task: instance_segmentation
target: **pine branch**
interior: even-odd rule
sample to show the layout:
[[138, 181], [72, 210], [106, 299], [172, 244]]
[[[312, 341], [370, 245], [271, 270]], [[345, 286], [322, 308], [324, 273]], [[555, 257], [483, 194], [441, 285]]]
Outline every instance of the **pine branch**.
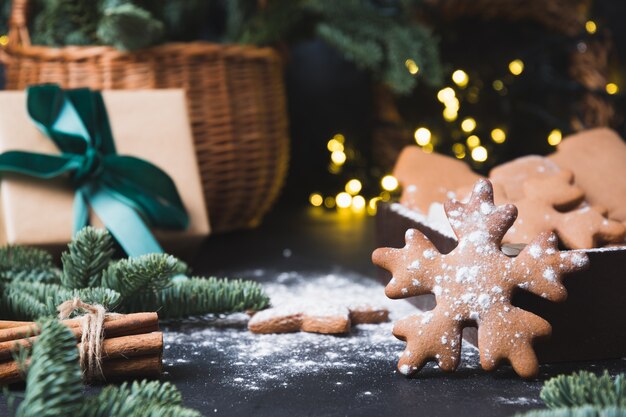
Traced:
[[533, 411], [523, 414], [516, 414], [516, 417], [626, 417], [626, 410], [615, 408], [605, 408], [607, 409], [596, 408], [592, 406], [584, 406], [586, 407], [566, 408]]
[[52, 257], [49, 253], [39, 249], [27, 247], [9, 245], [4, 247], [0, 248], [0, 279], [9, 281], [14, 280], [59, 283], [60, 275], [59, 271], [53, 264]]
[[16, 417], [42, 417], [77, 416], [81, 412], [82, 392], [82, 383], [75, 338], [68, 328], [54, 320], [41, 322], [41, 333], [32, 349], [31, 362], [27, 374], [25, 396], [16, 413]]
[[[69, 246], [69, 251], [62, 254], [63, 272], [59, 283], [16, 279], [0, 284], [0, 312], [4, 317], [20, 320], [29, 320], [56, 315], [56, 307], [63, 302], [78, 297], [90, 304], [100, 304], [111, 310], [119, 309], [124, 312], [159, 311], [162, 317], [176, 318], [211, 313], [225, 313], [250, 309], [258, 310], [267, 306], [270, 302], [259, 284], [251, 281], [195, 278], [191, 279], [181, 275], [187, 272], [187, 265], [174, 257], [164, 254], [153, 254], [111, 262], [113, 243], [108, 232], [88, 227], [79, 232]], [[10, 248], [0, 252], [0, 269], [4, 253], [8, 271], [12, 266], [11, 260], [26, 262], [27, 249]], [[40, 260], [31, 265], [48, 265]], [[48, 258], [39, 253], [41, 258], [47, 262]], [[8, 253], [20, 254], [12, 257]]]
[[63, 286], [70, 288], [81, 288], [99, 286], [103, 272], [107, 267], [114, 253], [113, 240], [110, 235], [106, 230], [90, 227], [86, 227], [79, 231], [68, 246], [68, 251], [63, 253], [61, 258], [63, 266], [63, 272], [61, 279]]
[[85, 403], [83, 408], [85, 416], [94, 417], [100, 417], [127, 416], [131, 417], [158, 416], [187, 417], [199, 417], [200, 413], [182, 407], [182, 398], [176, 387], [168, 383], [161, 383], [157, 381], [145, 381], [135, 382], [131, 385], [125, 383], [118, 387], [112, 386], [107, 387], [96, 397], [89, 398]]
[[187, 270], [187, 265], [170, 255], [162, 254], [151, 254], [138, 257], [123, 259], [119, 261], [111, 263], [102, 277], [102, 286], [113, 289], [125, 297], [130, 296], [139, 291], [149, 291], [160, 290], [170, 285], [173, 277], [180, 274], [184, 274]]
[[2, 290], [0, 297], [0, 314], [4, 319], [25, 320], [32, 320], [39, 317], [49, 316], [50, 313], [45, 303], [40, 302], [37, 298], [27, 293], [23, 293], [18, 290], [7, 289], [5, 286]]
[[146, 292], [141, 292], [126, 301], [124, 305], [125, 311], [158, 311], [161, 318], [177, 318], [210, 313], [224, 313], [248, 310], [259, 310], [269, 306], [269, 298], [265, 294], [260, 284], [250, 281], [195, 277], [177, 280], [170, 286], [160, 291]]
[[613, 407], [601, 408], [587, 405], [587, 406], [572, 408], [562, 408], [532, 411], [522, 414], [516, 414], [515, 417], [626, 417], [626, 409]]
[[40, 9], [35, 18], [32, 40], [34, 44], [53, 46], [74, 45], [89, 45], [98, 43], [95, 34], [98, 17], [97, 2], [92, 0], [47, 0], [38, 2]]
[[0, 310], [3, 318], [19, 320], [32, 320], [47, 316], [55, 316], [57, 313], [56, 309], [58, 305], [65, 301], [78, 297], [86, 303], [95, 304], [100, 304], [111, 310], [117, 307], [120, 301], [120, 294], [111, 289], [98, 287], [79, 289], [69, 289], [57, 284], [52, 284], [14, 281], [6, 284], [2, 287], [2, 294], [0, 298]]
[[102, 16], [98, 24], [97, 35], [100, 41], [105, 44], [111, 45], [121, 50], [134, 50], [143, 48], [157, 44], [163, 38], [165, 28], [163, 22], [156, 19], [146, 10], [134, 4], [125, 2], [121, 2], [121, 4], [107, 8], [102, 12]]
[[590, 372], [582, 371], [569, 376], [561, 375], [551, 379], [545, 383], [540, 395], [542, 399], [549, 408], [574, 407], [586, 405], [593, 405], [603, 407], [613, 406], [626, 408], [626, 377], [623, 373], [612, 378], [606, 370], [602, 376], [598, 376]]

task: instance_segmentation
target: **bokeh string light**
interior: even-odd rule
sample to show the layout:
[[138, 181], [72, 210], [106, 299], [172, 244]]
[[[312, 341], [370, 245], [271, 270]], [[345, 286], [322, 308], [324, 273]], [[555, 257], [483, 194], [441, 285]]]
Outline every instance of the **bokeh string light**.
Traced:
[[[444, 83], [436, 90], [428, 91], [437, 107], [434, 119], [432, 112], [426, 112], [427, 116], [417, 113], [403, 126], [412, 133], [412, 144], [419, 146], [426, 153], [439, 151], [465, 161], [478, 171], [485, 171], [502, 160], [501, 154], [516, 148], [517, 129], [513, 132], [512, 119], [507, 119], [507, 113], [499, 112], [501, 119], [491, 120], [485, 117], [485, 113], [477, 105], [491, 106], [506, 102], [508, 106], [530, 82], [536, 82], [537, 60], [525, 50], [513, 52], [507, 52], [487, 78], [475, 68], [453, 67], [444, 78]], [[329, 155], [328, 171], [338, 178], [336, 189], [331, 193], [317, 192], [310, 194], [309, 201], [312, 206], [372, 215], [376, 213], [378, 203], [388, 201], [397, 196], [401, 190], [397, 179], [390, 175], [388, 167], [383, 170], [371, 170], [358, 161], [358, 148], [349, 146], [349, 141], [339, 132], [326, 142]], [[542, 133], [545, 152], [562, 142], [564, 133], [555, 126], [565, 127], [556, 117], [547, 118]], [[610, 80], [602, 89], [591, 92], [607, 96], [620, 95], [619, 78]], [[409, 74], [419, 77], [422, 70], [413, 58], [408, 58], [403, 62]], [[595, 21], [589, 20], [584, 24], [583, 35], [590, 36], [601, 30]]]

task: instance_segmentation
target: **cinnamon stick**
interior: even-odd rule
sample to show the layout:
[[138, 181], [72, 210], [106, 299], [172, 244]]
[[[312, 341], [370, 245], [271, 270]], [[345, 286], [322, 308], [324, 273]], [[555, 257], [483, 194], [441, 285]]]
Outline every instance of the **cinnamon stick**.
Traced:
[[[102, 368], [105, 380], [120, 378], [143, 377], [158, 377], [162, 372], [162, 363], [160, 355], [149, 355], [136, 357], [124, 360], [120, 359], [107, 360], [102, 362]], [[19, 371], [18, 364], [14, 361], [0, 363], [0, 382], [4, 385], [14, 384], [23, 380], [22, 376]]]
[[[159, 330], [157, 313], [135, 313], [126, 315], [112, 316], [110, 320], [105, 320], [103, 327], [105, 339], [122, 336], [148, 333]], [[11, 357], [16, 345], [29, 346], [36, 340], [38, 336], [24, 337], [30, 331], [39, 332], [38, 326], [33, 327], [31, 325], [1, 330], [0, 331], [0, 340], [5, 340], [0, 343], [0, 361]], [[62, 321], [68, 326], [78, 340], [82, 335], [82, 326], [80, 326], [80, 319]], [[9, 337], [13, 337], [13, 339], [5, 339]]]
[[[103, 353], [102, 358], [102, 368], [105, 378], [127, 376], [152, 376], [159, 375], [162, 371], [161, 359], [163, 347], [163, 334], [159, 332], [145, 334], [126, 336], [104, 340], [102, 346]], [[0, 383], [10, 384], [21, 380], [17, 364], [15, 361], [0, 363]]]
[[104, 376], [106, 380], [117, 379], [117, 378], [124, 379], [132, 377], [144, 377], [151, 378], [160, 376], [163, 370], [162, 361], [162, 354], [155, 355], [141, 356], [126, 360], [124, 359], [115, 359], [104, 362], [102, 368]]
[[[153, 331], [158, 330], [158, 317], [157, 313], [135, 313], [123, 315], [110, 315], [106, 317], [104, 323], [105, 337], [110, 337], [134, 333], [128, 333], [132, 329], [142, 329], [136, 333], [143, 333], [145, 328], [149, 328], [145, 331]], [[19, 339], [39, 334], [40, 329], [36, 323], [30, 322], [18, 322], [0, 321], [0, 342]], [[82, 320], [79, 318], [75, 319], [71, 319], [60, 321], [69, 328], [76, 328], [81, 326]], [[14, 323], [23, 323], [19, 326], [9, 327]], [[121, 319], [125, 321], [119, 322]]]
[[0, 320], [0, 329], [6, 329], [24, 326], [30, 325], [34, 324], [32, 322], [22, 321], [12, 321]]

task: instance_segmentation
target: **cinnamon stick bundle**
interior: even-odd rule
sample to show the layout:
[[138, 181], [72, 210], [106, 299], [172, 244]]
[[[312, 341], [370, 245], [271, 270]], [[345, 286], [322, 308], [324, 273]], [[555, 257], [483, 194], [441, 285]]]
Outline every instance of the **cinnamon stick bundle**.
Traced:
[[[101, 369], [104, 379], [131, 377], [154, 377], [162, 374], [163, 333], [159, 332], [158, 315], [154, 313], [136, 313], [124, 315], [112, 315], [107, 317], [103, 324], [104, 339], [102, 343]], [[36, 341], [40, 330], [37, 323], [0, 321], [0, 384], [10, 384], [22, 380], [17, 364], [13, 359], [13, 353], [17, 345], [29, 346]], [[79, 347], [83, 329], [80, 318], [61, 321], [73, 332], [79, 343]]]

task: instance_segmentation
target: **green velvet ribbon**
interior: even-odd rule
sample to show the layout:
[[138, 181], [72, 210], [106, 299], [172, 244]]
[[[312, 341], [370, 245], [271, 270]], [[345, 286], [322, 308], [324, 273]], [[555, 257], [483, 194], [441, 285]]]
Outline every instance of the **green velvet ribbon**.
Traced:
[[[20, 151], [9, 151], [0, 155], [0, 173], [12, 172], [42, 179], [50, 179], [68, 175], [75, 190], [74, 209], [74, 234], [88, 224], [90, 206], [129, 256], [164, 252], [147, 226], [169, 229], [186, 229], [189, 219], [174, 183], [166, 173], [149, 162], [139, 158], [117, 154], [104, 102], [99, 92], [86, 89], [64, 90], [55, 85], [39, 85], [28, 88], [27, 105], [28, 113], [35, 123], [55, 144], [61, 153], [57, 155]], [[41, 208], [44, 217], [45, 204]]]

